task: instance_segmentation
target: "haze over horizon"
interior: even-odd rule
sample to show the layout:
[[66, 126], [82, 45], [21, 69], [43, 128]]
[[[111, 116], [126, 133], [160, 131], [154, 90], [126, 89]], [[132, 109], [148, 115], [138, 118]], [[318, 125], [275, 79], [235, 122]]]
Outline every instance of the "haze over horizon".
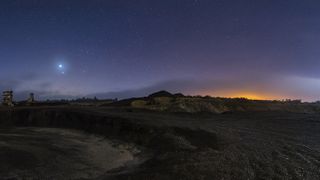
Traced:
[[144, 0], [67, 0], [0, 0], [0, 90], [14, 89], [17, 99], [25, 99], [28, 92], [34, 92], [39, 99], [56, 98], [67, 98], [87, 96], [102, 98], [125, 98], [135, 96], [144, 96], [155, 91], [164, 90], [192, 95], [204, 95], [234, 97], [246, 97], [254, 99], [301, 99], [305, 101], [313, 101], [320, 100], [320, 21], [320, 1], [312, 0], [292, 0], [288, 1], [270, 0], [161, 0], [156, 1]]

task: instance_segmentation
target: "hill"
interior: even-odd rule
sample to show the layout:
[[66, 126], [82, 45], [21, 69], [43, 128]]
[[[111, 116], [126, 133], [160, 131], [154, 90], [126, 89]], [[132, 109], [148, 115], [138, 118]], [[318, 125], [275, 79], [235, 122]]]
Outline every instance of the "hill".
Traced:
[[127, 99], [116, 102], [109, 105], [114, 106], [123, 106], [128, 107], [145, 109], [158, 111], [177, 112], [181, 112], [196, 113], [201, 112], [218, 113], [222, 113], [244, 111], [277, 111], [296, 112], [305, 113], [320, 112], [320, 105], [315, 103], [303, 103], [299, 100], [285, 100], [281, 101], [261, 100], [252, 100], [244, 98], [227, 98], [213, 97], [205, 96], [207, 97], [197, 96], [185, 96], [181, 93], [175, 94], [165, 91], [161, 91], [148, 95], [150, 96], [144, 97], [131, 99]]

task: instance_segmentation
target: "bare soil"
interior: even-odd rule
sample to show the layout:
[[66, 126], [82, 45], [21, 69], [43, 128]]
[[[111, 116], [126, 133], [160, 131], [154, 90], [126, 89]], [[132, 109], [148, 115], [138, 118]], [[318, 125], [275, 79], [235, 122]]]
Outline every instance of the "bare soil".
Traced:
[[98, 177], [104, 174], [109, 170], [127, 165], [128, 163], [136, 160], [128, 145], [116, 145], [112, 142], [102, 137], [86, 134], [80, 131], [63, 129], [49, 128], [13, 128], [0, 130], [0, 179], [90, 179]]
[[[315, 180], [320, 178], [320, 114], [314, 113], [297, 113], [281, 111], [239, 112], [221, 114], [199, 113], [180, 113], [158, 112], [127, 108], [83, 108], [79, 107], [39, 108], [34, 107], [30, 108], [19, 108], [12, 110], [0, 110], [0, 125], [4, 127], [24, 127], [28, 126], [37, 127], [55, 127], [81, 130], [87, 133], [94, 134], [130, 144], [143, 150], [139, 156], [148, 158], [136, 166], [124, 166], [106, 171], [95, 179], [135, 179], [139, 180], [150, 179], [160, 180], [175, 179], [205, 180], [220, 179], [303, 179]], [[17, 159], [27, 159], [23, 162], [28, 162], [29, 156], [24, 148], [22, 149], [26, 154], [14, 151], [8, 152], [13, 156], [18, 153]], [[8, 168], [17, 169], [21, 168], [19, 164], [14, 164]], [[69, 148], [68, 153], [74, 153], [77, 151]], [[104, 151], [96, 151], [92, 154], [100, 154]], [[0, 162], [0, 167], [7, 168]], [[30, 167], [27, 163], [24, 167]], [[38, 146], [43, 143], [39, 142]]]

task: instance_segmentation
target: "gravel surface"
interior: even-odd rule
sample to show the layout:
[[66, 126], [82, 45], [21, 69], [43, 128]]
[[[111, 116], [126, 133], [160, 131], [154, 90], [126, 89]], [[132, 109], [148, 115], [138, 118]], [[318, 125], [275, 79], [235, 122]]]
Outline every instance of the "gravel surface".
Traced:
[[115, 145], [105, 138], [86, 134], [79, 131], [49, 128], [16, 128], [12, 129], [0, 129], [0, 179], [35, 179], [69, 179], [94, 178], [102, 175], [109, 170], [123, 166], [128, 162], [133, 161], [134, 157], [126, 145]]

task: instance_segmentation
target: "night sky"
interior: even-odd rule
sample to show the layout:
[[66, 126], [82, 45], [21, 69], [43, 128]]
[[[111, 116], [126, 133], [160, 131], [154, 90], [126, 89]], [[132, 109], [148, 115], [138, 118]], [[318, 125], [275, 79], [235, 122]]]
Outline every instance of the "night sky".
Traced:
[[73, 98], [82, 96], [104, 98], [123, 98], [135, 96], [143, 96], [155, 91], [164, 89], [174, 92], [180, 92], [191, 95], [204, 95], [234, 97], [246, 97], [256, 99], [302, 99], [306, 101], [320, 100], [320, 0], [154, 0], [0, 0], [0, 90], [13, 89], [17, 99], [27, 98], [28, 92], [35, 92], [37, 98]]

